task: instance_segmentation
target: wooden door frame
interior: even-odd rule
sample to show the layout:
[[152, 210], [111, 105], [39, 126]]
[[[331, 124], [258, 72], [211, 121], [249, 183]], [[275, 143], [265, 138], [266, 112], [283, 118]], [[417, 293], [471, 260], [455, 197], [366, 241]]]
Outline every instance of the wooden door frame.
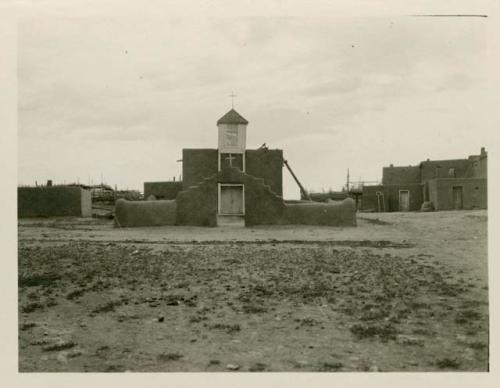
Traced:
[[[463, 200], [464, 192], [463, 185], [455, 185], [457, 186], [452, 186], [452, 198], [453, 210], [462, 210], [464, 209], [463, 204]], [[459, 189], [461, 190], [456, 190], [460, 192], [460, 207], [458, 208], [455, 207], [455, 189]]]
[[[245, 214], [245, 195], [244, 184], [236, 183], [238, 184], [230, 183], [218, 183], [218, 209], [217, 211], [218, 215], [225, 215], [244, 216]], [[238, 186], [242, 188], [242, 213], [240, 214], [229, 214], [221, 213], [221, 190], [223, 186], [226, 187], [233, 187]]]
[[[410, 211], [410, 190], [408, 189], [400, 189], [398, 192], [398, 199], [399, 209], [397, 209], [401, 212], [406, 211]], [[408, 210], [402, 210], [401, 203], [401, 193], [403, 192], [407, 192], [408, 194]]]

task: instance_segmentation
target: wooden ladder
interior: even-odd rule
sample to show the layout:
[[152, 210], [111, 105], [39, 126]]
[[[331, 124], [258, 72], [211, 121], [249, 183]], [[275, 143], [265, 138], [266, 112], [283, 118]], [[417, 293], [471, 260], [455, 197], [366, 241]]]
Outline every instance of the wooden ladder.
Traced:
[[378, 212], [385, 212], [385, 203], [384, 196], [383, 192], [376, 191], [377, 199], [377, 204]]

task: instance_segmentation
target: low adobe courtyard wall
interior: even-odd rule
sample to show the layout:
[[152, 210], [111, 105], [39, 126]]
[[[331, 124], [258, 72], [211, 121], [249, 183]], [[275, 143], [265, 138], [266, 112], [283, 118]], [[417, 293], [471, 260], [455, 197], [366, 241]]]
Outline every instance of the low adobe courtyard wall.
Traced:
[[216, 218], [217, 214], [217, 191], [216, 178], [213, 176], [205, 179], [196, 186], [192, 186], [188, 189], [180, 192], [177, 197], [177, 225], [203, 226], [217, 226]]
[[92, 203], [90, 190], [86, 190], [79, 187], [63, 186], [45, 186], [41, 187], [18, 187], [18, 217], [40, 217], [63, 216], [88, 217], [92, 217]]
[[291, 224], [316, 225], [339, 226], [356, 226], [356, 210], [355, 201], [351, 197], [339, 202], [328, 202], [324, 203], [312, 202], [285, 203], [285, 214], [287, 222]]
[[282, 225], [293, 224], [339, 226], [356, 226], [356, 210], [355, 201], [349, 198], [339, 202], [328, 202], [324, 203], [312, 202], [285, 202], [281, 196], [276, 195], [262, 178], [258, 178], [240, 171], [239, 169], [229, 167], [224, 169], [217, 174], [207, 177], [197, 184], [179, 192], [175, 200], [143, 201], [137, 202], [121, 200], [117, 201], [115, 212], [117, 226], [151, 226], [168, 225], [217, 226], [218, 198], [218, 184], [244, 184], [244, 200], [245, 208], [244, 217], [246, 226], [267, 225]]
[[[175, 200], [139, 201], [131, 201], [120, 199], [116, 202], [115, 211], [115, 225], [121, 227], [158, 226], [167, 225], [185, 225], [216, 226], [215, 214], [215, 210], [206, 211], [214, 205], [206, 207], [205, 200], [201, 195], [210, 193], [208, 202], [216, 202], [216, 198], [211, 198], [211, 190], [204, 190], [211, 186], [207, 182], [187, 192], [183, 192], [179, 199], [179, 203]], [[255, 213], [251, 222], [247, 222], [247, 226], [267, 224], [292, 224], [338, 226], [356, 226], [356, 214], [355, 201], [349, 198], [339, 202], [329, 202], [325, 203], [309, 202], [287, 203], [282, 204], [283, 212], [279, 211], [273, 212], [262, 220], [258, 220]], [[194, 203], [200, 205], [191, 207]]]
[[176, 221], [176, 201], [174, 200], [137, 201], [130, 201], [123, 199], [119, 199], [115, 205], [115, 225], [121, 227], [155, 226], [168, 225], [175, 225]]

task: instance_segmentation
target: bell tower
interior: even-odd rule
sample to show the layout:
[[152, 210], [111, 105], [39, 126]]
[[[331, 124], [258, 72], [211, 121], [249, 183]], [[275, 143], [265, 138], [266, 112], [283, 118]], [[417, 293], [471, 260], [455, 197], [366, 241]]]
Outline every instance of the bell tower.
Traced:
[[229, 111], [217, 121], [218, 133], [218, 171], [226, 167], [236, 167], [245, 172], [246, 131], [248, 121], [240, 115], [237, 111], [233, 108]]
[[[218, 131], [218, 171], [230, 168], [238, 168], [240, 171], [245, 172], [246, 136], [246, 129], [249, 122], [233, 108], [217, 121]], [[218, 182], [218, 196], [217, 225], [245, 226], [245, 185], [242, 183], [228, 182]]]

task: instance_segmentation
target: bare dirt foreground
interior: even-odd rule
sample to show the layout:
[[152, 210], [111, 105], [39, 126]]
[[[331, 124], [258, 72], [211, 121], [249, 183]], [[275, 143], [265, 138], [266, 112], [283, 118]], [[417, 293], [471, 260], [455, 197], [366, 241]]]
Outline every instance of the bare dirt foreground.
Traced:
[[460, 212], [359, 214], [357, 228], [304, 227], [266, 227], [239, 229], [180, 227], [114, 229], [111, 221], [76, 219], [20, 220], [19, 225], [19, 366], [20, 371], [244, 371], [432, 371], [440, 370], [487, 371], [488, 362], [487, 212], [483, 211]]

